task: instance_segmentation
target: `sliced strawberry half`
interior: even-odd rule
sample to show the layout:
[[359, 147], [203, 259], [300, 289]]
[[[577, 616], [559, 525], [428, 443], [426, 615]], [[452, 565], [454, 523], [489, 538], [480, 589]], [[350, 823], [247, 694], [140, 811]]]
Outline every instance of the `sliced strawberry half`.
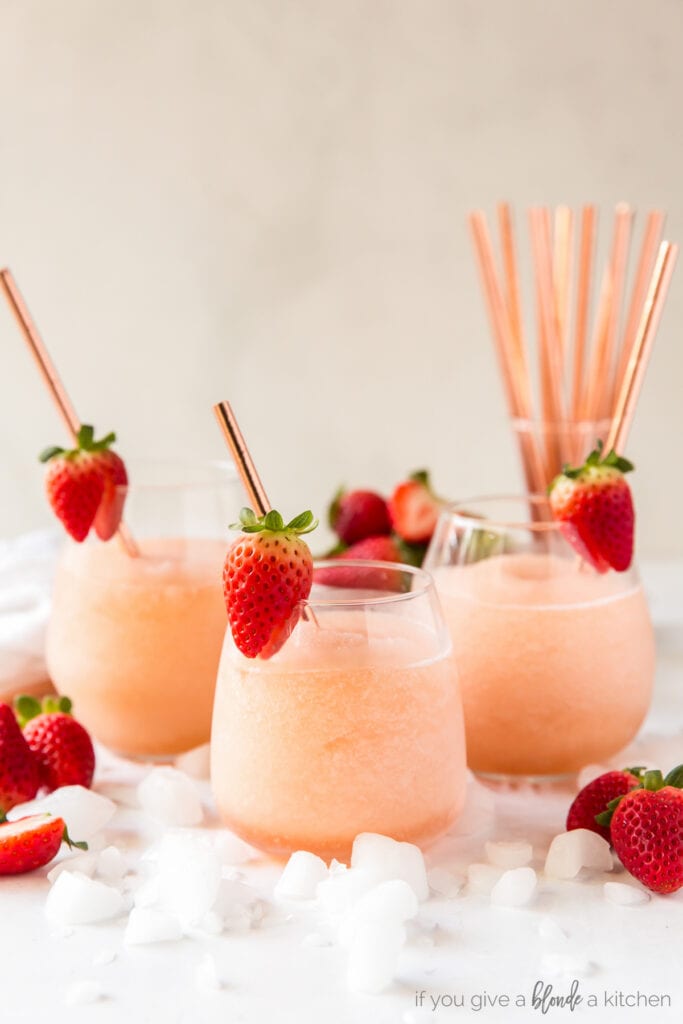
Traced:
[[13, 821], [0, 824], [0, 875], [22, 874], [39, 868], [50, 862], [56, 855], [63, 841], [73, 848], [87, 850], [87, 842], [74, 842], [69, 838], [64, 819], [47, 814], [39, 814], [25, 817]]
[[389, 501], [389, 511], [394, 531], [404, 540], [411, 544], [427, 544], [432, 536], [443, 505], [431, 489], [428, 472], [419, 471], [412, 474], [410, 478], [396, 487]]

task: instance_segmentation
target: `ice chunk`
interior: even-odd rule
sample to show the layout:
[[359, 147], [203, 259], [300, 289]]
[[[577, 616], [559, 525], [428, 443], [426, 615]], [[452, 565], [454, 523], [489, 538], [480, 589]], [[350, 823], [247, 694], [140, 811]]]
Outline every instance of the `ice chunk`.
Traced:
[[94, 875], [97, 864], [98, 854], [96, 853], [87, 852], [66, 857], [58, 863], [47, 873], [47, 879], [52, 885], [64, 871], [77, 871], [89, 877]]
[[606, 773], [611, 770], [607, 766], [598, 764], [589, 764], [580, 771], [577, 778], [577, 785], [579, 790], [582, 789], [601, 775]]
[[551, 842], [545, 862], [545, 874], [549, 877], [561, 879], [574, 878], [582, 868], [598, 871], [612, 871], [613, 863], [609, 845], [604, 838], [591, 830], [583, 829], [576, 829], [557, 835]]
[[117, 957], [117, 952], [112, 949], [103, 949], [92, 958], [93, 966], [106, 966], [114, 962]]
[[116, 806], [113, 801], [82, 786], [73, 785], [62, 787], [42, 798], [12, 808], [7, 816], [10, 821], [32, 814], [46, 813], [63, 818], [73, 841], [87, 841], [108, 824], [116, 811]]
[[428, 873], [428, 881], [430, 889], [435, 894], [448, 898], [452, 898], [458, 895], [464, 885], [464, 878], [442, 867], [434, 867]]
[[124, 935], [124, 943], [131, 945], [136, 945], [169, 941], [177, 941], [182, 938], [183, 931], [179, 920], [169, 913], [151, 908], [136, 907], [131, 911]]
[[198, 928], [205, 933], [213, 935], [217, 935], [222, 933], [224, 928], [224, 921], [220, 914], [213, 910], [206, 913], [201, 919], [198, 924]]
[[213, 842], [222, 864], [233, 867], [240, 866], [256, 859], [260, 856], [259, 852], [229, 830], [222, 830], [212, 835]]
[[373, 887], [373, 876], [370, 871], [358, 868], [346, 869], [331, 871], [328, 877], [318, 884], [316, 894], [320, 907], [329, 914], [337, 914], [345, 912], [366, 892]]
[[401, 924], [416, 917], [419, 909], [418, 900], [412, 887], [405, 881], [398, 879], [381, 883], [362, 896], [346, 913], [342, 919], [339, 929], [340, 942], [345, 945], [352, 943], [357, 933], [372, 925], [389, 928], [394, 925]]
[[387, 836], [371, 833], [361, 833], [354, 840], [351, 859], [351, 867], [367, 871], [373, 884], [396, 879], [402, 879], [413, 888], [418, 900], [423, 901], [430, 895], [424, 858], [419, 847], [407, 842], [399, 842]]
[[179, 917], [184, 925], [196, 925], [213, 906], [217, 898], [221, 882], [221, 867], [219, 858], [209, 840], [178, 830], [165, 833], [159, 845], [158, 856], [159, 902], [161, 908]]
[[468, 887], [471, 891], [483, 893], [490, 892], [501, 876], [502, 870], [489, 864], [477, 863], [471, 863], [467, 869], [467, 879]]
[[193, 781], [182, 772], [172, 767], [164, 766], [153, 768], [138, 786], [137, 793], [140, 805], [144, 811], [157, 820], [167, 825], [178, 826], [190, 826], [199, 824], [203, 819], [203, 810], [199, 794]]
[[148, 907], [153, 906], [159, 902], [160, 898], [160, 883], [158, 875], [154, 875], [140, 883], [135, 890], [133, 894], [134, 898], [134, 905], [137, 907]]
[[525, 840], [518, 841], [487, 841], [485, 845], [486, 855], [489, 862], [498, 867], [509, 869], [526, 866], [533, 859], [533, 850], [531, 844]]
[[511, 869], [505, 872], [496, 883], [491, 892], [491, 901], [493, 905], [512, 907], [519, 907], [528, 904], [533, 897], [537, 886], [537, 879], [536, 872], [530, 867], [524, 866]]
[[112, 884], [119, 883], [126, 873], [126, 864], [123, 856], [118, 848], [114, 846], [108, 846], [98, 854], [96, 872], [99, 877]]
[[91, 923], [116, 917], [125, 911], [124, 898], [118, 890], [78, 872], [65, 872], [61, 873], [48, 893], [46, 904], [46, 915], [52, 921], [68, 925]]
[[175, 767], [179, 770], [191, 777], [197, 779], [208, 779], [210, 772], [210, 744], [207, 743], [178, 756], [175, 760]]
[[594, 964], [586, 958], [577, 954], [555, 953], [550, 953], [542, 956], [540, 965], [542, 973], [546, 976], [557, 976], [564, 975], [574, 977], [581, 975], [588, 975], [594, 972]]
[[96, 980], [86, 979], [73, 982], [69, 985], [65, 994], [65, 1001], [66, 1005], [71, 1007], [76, 1006], [92, 1004], [102, 999], [104, 995], [102, 987]]
[[350, 945], [347, 975], [348, 988], [353, 992], [378, 993], [387, 988], [392, 982], [397, 971], [398, 959], [407, 939], [405, 925], [375, 921], [369, 921], [357, 930]]
[[648, 892], [643, 889], [633, 885], [617, 882], [608, 882], [604, 884], [604, 893], [606, 898], [612, 903], [623, 906], [632, 906], [645, 904], [650, 901], [650, 896]]
[[543, 915], [538, 922], [538, 933], [542, 940], [546, 942], [567, 942], [568, 935], [555, 919], [548, 915]]
[[324, 861], [319, 857], [306, 851], [296, 851], [290, 857], [274, 889], [274, 895], [276, 899], [311, 899], [315, 897], [318, 884], [328, 877], [328, 870]]
[[305, 935], [301, 941], [301, 945], [308, 948], [317, 948], [326, 947], [332, 945], [332, 939], [320, 932], [312, 932]]
[[219, 977], [216, 965], [215, 958], [208, 952], [202, 959], [195, 969], [195, 984], [200, 993], [210, 993], [219, 991], [223, 988], [223, 984]]

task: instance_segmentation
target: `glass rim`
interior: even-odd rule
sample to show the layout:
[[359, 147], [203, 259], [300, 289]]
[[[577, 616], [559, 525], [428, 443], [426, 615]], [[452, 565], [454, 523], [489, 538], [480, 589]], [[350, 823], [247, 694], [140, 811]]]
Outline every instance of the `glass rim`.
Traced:
[[509, 494], [485, 495], [455, 502], [444, 506], [441, 515], [448, 515], [457, 523], [469, 527], [477, 523], [481, 527], [495, 531], [510, 530], [519, 530], [532, 531], [537, 533], [562, 532], [563, 523], [554, 519], [518, 519], [506, 517], [495, 518], [483, 518], [469, 507], [505, 502], [514, 503], [521, 503], [527, 506], [549, 509], [549, 500], [546, 494], [537, 493], [521, 494], [517, 493]]
[[[402, 563], [365, 559], [323, 559], [314, 559], [314, 570], [331, 568], [336, 569], [354, 568], [388, 570], [398, 573], [406, 572], [419, 582], [418, 588], [405, 591], [389, 591], [385, 594], [361, 597], [339, 597], [310, 595], [304, 604], [313, 608], [356, 607], [372, 605], [391, 604], [412, 599], [435, 592], [434, 580], [430, 572], [420, 567]], [[314, 574], [313, 586], [316, 582]], [[326, 586], [323, 582], [318, 586]], [[346, 588], [346, 594], [350, 588]]]
[[[126, 485], [117, 485], [116, 490], [123, 493], [136, 492], [154, 493], [161, 492], [210, 490], [232, 485], [240, 480], [235, 466], [230, 459], [194, 459], [189, 456], [169, 456], [149, 456], [135, 457], [126, 461], [126, 465], [141, 469], [153, 467], [169, 470], [168, 479], [158, 481], [145, 479], [138, 480], [134, 474]], [[214, 479], [173, 479], [173, 466], [177, 470], [183, 467], [189, 470], [208, 471], [216, 474]]]

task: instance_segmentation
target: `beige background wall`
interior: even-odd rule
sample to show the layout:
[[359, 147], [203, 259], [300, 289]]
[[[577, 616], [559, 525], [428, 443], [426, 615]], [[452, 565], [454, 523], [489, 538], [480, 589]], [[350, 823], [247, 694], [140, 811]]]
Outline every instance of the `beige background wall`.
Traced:
[[[619, 199], [668, 209], [668, 236], [683, 241], [683, 4], [678, 0], [515, 0], [60, 0], [0, 0], [0, 263], [11, 264], [84, 418], [119, 431], [122, 451], [150, 454], [164, 450], [214, 458], [224, 451], [209, 406], [224, 395], [232, 399], [274, 500], [289, 514], [309, 504], [319, 511], [340, 480], [387, 487], [406, 470], [429, 464], [441, 491], [457, 496], [518, 486], [517, 468], [464, 223], [466, 209], [508, 197], [517, 203], [595, 200], [609, 207]], [[650, 553], [683, 552], [683, 474], [678, 467], [683, 420], [683, 265], [676, 278], [630, 446], [638, 472], [642, 549]], [[0, 536], [47, 522], [35, 452], [64, 436], [4, 306], [0, 310]]]

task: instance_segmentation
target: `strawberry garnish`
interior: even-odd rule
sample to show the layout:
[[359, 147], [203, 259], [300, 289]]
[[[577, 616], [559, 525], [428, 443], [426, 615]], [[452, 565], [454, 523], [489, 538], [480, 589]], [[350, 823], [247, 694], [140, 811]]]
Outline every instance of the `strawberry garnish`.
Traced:
[[635, 467], [612, 450], [603, 459], [601, 441], [582, 466], [575, 468], [566, 467], [551, 483], [549, 489], [550, 504], [554, 517], [561, 522], [564, 535], [579, 554], [599, 572], [606, 572], [610, 567], [618, 571], [625, 571], [630, 567], [633, 554], [635, 513], [630, 489], [624, 475]]
[[56, 855], [63, 841], [73, 848], [87, 850], [87, 842], [74, 842], [70, 839], [64, 820], [47, 814], [36, 814], [0, 824], [0, 875], [20, 874], [34, 870], [50, 862]]
[[40, 460], [47, 464], [45, 483], [48, 500], [55, 513], [73, 539], [82, 543], [97, 518], [96, 529], [102, 539], [109, 539], [117, 529], [122, 515], [127, 477], [122, 460], [109, 449], [116, 435], [112, 432], [99, 441], [94, 440], [93, 426], [83, 425], [79, 430], [76, 447], [68, 450], [58, 447], [50, 447], [41, 453]]
[[432, 491], [427, 471], [419, 471], [412, 474], [408, 480], [401, 483], [396, 487], [388, 503], [391, 522], [396, 533], [405, 541], [411, 544], [427, 544], [431, 538], [443, 505]]
[[95, 755], [92, 742], [87, 730], [71, 716], [71, 702], [67, 697], [56, 698], [48, 697], [40, 704], [35, 698], [24, 695], [15, 699], [16, 712], [23, 729], [23, 735], [38, 764], [40, 773], [40, 784], [51, 791], [61, 786], [78, 785], [89, 788], [92, 782], [95, 765]]
[[5, 812], [15, 805], [23, 803], [34, 798], [40, 785], [39, 766], [19, 727], [13, 709], [3, 702], [0, 706], [0, 812]]
[[678, 766], [664, 778], [659, 770], [644, 771], [641, 786], [612, 801], [606, 811], [597, 817], [599, 823], [610, 827], [612, 844], [621, 862], [628, 871], [652, 891], [663, 894], [674, 892], [683, 886], [683, 766]]
[[387, 504], [384, 498], [375, 492], [364, 490], [356, 490], [349, 492], [340, 490], [335, 497], [329, 509], [329, 524], [335, 531], [343, 544], [352, 545], [367, 538], [388, 535], [391, 531], [391, 523]]
[[298, 621], [302, 603], [308, 598], [312, 584], [313, 566], [311, 552], [302, 537], [316, 528], [317, 522], [310, 511], [305, 512], [285, 524], [279, 512], [272, 510], [259, 519], [251, 509], [243, 508], [240, 514], [240, 522], [232, 528], [241, 528], [243, 535], [237, 538], [228, 550], [223, 571], [224, 593], [231, 631], [236, 646], [246, 657], [268, 659], [281, 648]]
[[595, 817], [605, 811], [611, 801], [625, 794], [638, 786], [641, 769], [635, 768], [622, 771], [615, 770], [600, 775], [581, 789], [570, 806], [565, 827], [569, 831], [579, 828], [592, 830], [610, 842], [610, 828], [597, 822]]

